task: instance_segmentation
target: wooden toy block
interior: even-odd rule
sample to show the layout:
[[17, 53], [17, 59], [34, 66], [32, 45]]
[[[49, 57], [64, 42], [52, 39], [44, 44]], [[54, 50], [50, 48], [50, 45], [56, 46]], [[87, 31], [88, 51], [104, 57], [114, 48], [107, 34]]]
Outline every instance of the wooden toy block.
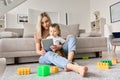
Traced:
[[97, 68], [100, 69], [106, 70], [110, 68], [109, 65], [109, 63], [98, 62], [97, 64]]
[[39, 65], [41, 66], [37, 66], [37, 72], [38, 76], [46, 76], [50, 75], [50, 66], [48, 65]]
[[30, 74], [30, 68], [28, 67], [24, 68], [18, 68], [17, 70], [17, 74], [20, 75], [26, 75]]
[[52, 66], [51, 69], [51, 73], [57, 73], [59, 70], [60, 69], [56, 66]]
[[115, 58], [112, 59], [112, 64], [117, 64], [118, 62], [119, 61]]

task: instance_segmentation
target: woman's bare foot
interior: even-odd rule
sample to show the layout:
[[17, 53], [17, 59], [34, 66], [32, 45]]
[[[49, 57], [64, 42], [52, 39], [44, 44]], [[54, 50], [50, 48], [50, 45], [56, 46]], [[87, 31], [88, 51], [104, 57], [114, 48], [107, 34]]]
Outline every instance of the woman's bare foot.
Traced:
[[64, 68], [64, 71], [66, 72], [73, 71], [69, 69], [67, 69], [69, 68]]
[[83, 69], [79, 71], [80, 74], [83, 78], [85, 76], [88, 70], [88, 67], [83, 67]]

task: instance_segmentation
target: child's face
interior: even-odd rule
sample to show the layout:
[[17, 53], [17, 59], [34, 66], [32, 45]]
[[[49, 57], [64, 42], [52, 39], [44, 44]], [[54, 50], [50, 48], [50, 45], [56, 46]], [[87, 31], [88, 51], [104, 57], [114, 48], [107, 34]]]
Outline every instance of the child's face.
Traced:
[[57, 28], [54, 28], [50, 27], [50, 33], [49, 31], [50, 35], [51, 36], [55, 37], [58, 36], [59, 32]]

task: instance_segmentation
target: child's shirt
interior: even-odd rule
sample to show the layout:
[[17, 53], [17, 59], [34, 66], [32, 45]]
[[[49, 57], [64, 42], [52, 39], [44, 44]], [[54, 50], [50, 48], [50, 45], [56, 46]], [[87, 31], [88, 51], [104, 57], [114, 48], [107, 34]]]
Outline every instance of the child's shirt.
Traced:
[[61, 43], [62, 44], [66, 41], [64, 39], [58, 36], [57, 37], [49, 36], [48, 35], [47, 39], [51, 39], [52, 37], [53, 41], [54, 46], [55, 45], [59, 45]]
[[[58, 36], [57, 37], [49, 36], [45, 39], [53, 39], [53, 44], [55, 45], [59, 45], [61, 42], [61, 44], [65, 43], [65, 40], [62, 38]], [[66, 57], [62, 50], [60, 49], [61, 50], [57, 50], [56, 53], [61, 56], [66, 58]]]

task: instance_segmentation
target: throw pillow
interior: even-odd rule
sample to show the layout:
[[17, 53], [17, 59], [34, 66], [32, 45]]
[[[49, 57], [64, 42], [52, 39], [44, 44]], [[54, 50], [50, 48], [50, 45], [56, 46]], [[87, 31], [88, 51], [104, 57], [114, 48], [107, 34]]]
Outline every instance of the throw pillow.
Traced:
[[4, 32], [0, 32], [0, 38], [18, 38], [19, 36], [19, 34], [14, 32], [6, 31], [2, 31]]
[[77, 37], [79, 36], [79, 24], [67, 25], [59, 24], [61, 31], [61, 36], [62, 38], [66, 38], [68, 34], [69, 35], [73, 35]]
[[24, 24], [24, 30], [23, 37], [26, 38], [33, 38], [34, 36], [34, 34], [36, 30], [36, 25], [34, 24], [26, 23], [28, 24]]

